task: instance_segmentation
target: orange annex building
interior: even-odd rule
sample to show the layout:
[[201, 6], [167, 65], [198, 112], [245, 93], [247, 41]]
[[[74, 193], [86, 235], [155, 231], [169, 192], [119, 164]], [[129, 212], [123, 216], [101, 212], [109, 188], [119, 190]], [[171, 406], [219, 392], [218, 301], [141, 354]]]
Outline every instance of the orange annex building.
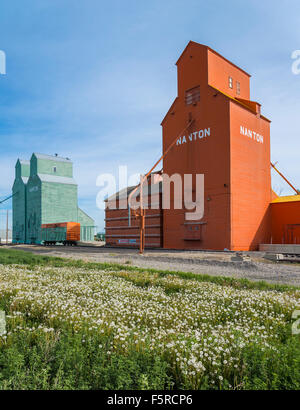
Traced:
[[[300, 202], [298, 196], [278, 198], [271, 188], [270, 145], [270, 120], [263, 115], [260, 103], [250, 100], [250, 75], [207, 46], [190, 41], [176, 63], [178, 74], [178, 94], [162, 122], [162, 149], [164, 153], [176, 138], [176, 142], [163, 160], [163, 171], [156, 173], [156, 179], [148, 179], [145, 185], [150, 188], [156, 184], [157, 208], [146, 210], [145, 221], [145, 246], [185, 250], [227, 250], [239, 251], [258, 250], [260, 244], [281, 243], [300, 243]], [[174, 209], [173, 203], [174, 193], [171, 189], [171, 209], [162, 209], [163, 174], [171, 175], [193, 174], [193, 192], [197, 173], [204, 175], [204, 212], [201, 220], [191, 221], [187, 218], [187, 209]], [[139, 243], [139, 221], [132, 217], [128, 207], [110, 209], [111, 196], [106, 202], [106, 244], [112, 246], [130, 246], [137, 247]], [[135, 188], [131, 187], [115, 195], [126, 203], [129, 193]], [[148, 190], [143, 197], [150, 199]]]

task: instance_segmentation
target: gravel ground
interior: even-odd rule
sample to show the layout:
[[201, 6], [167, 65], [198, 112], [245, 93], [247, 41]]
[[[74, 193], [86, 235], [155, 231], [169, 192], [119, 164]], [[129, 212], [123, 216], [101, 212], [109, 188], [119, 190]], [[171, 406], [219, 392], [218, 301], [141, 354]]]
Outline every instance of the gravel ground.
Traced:
[[213, 252], [195, 251], [191, 252], [175, 251], [164, 251], [160, 250], [146, 251], [144, 255], [139, 255], [137, 250], [128, 249], [106, 248], [102, 246], [91, 246], [65, 247], [59, 246], [47, 247], [32, 245], [10, 245], [9, 248], [23, 250], [39, 254], [77, 259], [81, 259], [86, 261], [124, 263], [129, 264], [133, 266], [163, 270], [192, 272], [198, 274], [206, 274], [216, 276], [227, 276], [239, 278], [246, 278], [250, 280], [257, 281], [263, 280], [270, 283], [276, 283], [300, 286], [300, 265], [289, 263], [274, 263], [263, 259], [264, 253], [258, 252], [248, 252], [242, 255], [247, 255], [246, 260], [240, 260], [232, 261], [232, 258], [238, 259], [235, 252]]

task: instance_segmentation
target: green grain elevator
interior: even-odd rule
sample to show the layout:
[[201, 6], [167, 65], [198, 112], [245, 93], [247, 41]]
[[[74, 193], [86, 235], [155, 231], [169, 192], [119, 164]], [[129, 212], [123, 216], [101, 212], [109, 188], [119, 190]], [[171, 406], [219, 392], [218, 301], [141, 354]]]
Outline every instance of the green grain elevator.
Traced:
[[15, 167], [15, 179], [12, 190], [13, 198], [12, 204], [13, 208], [13, 241], [16, 243], [26, 243], [26, 188], [27, 184], [30, 174], [30, 161], [18, 160]]
[[13, 242], [18, 243], [41, 243], [41, 225], [49, 223], [74, 222], [79, 222], [81, 225], [81, 241], [92, 241], [94, 238], [94, 220], [81, 210], [78, 206], [78, 189], [77, 184], [73, 178], [73, 164], [70, 159], [60, 157], [34, 153], [29, 161], [24, 161], [18, 160], [16, 166], [16, 176], [13, 188]]

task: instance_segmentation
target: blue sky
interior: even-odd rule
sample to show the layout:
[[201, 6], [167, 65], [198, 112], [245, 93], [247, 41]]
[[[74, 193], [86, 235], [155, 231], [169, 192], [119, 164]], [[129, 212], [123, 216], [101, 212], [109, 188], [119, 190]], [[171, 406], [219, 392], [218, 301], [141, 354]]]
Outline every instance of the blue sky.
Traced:
[[[15, 161], [19, 157], [29, 159], [31, 152], [54, 153], [71, 158], [74, 162], [74, 174], [79, 186], [79, 205], [94, 218], [99, 229], [103, 228], [103, 212], [96, 208], [96, 196], [99, 189], [96, 185], [97, 174], [116, 173], [118, 165], [128, 165], [129, 173], [145, 172], [161, 154], [161, 121], [176, 95], [176, 60], [190, 39], [208, 45], [252, 74], [252, 99], [262, 103], [264, 114], [271, 119], [272, 158], [289, 178], [300, 187], [299, 153], [300, 149], [300, 75], [292, 75], [292, 50], [300, 49], [300, 4], [298, 0], [265, 1], [250, 0], [207, 1], [197, 0], [62, 0], [11, 0], [0, 4], [0, 50], [5, 51], [7, 58], [7, 75], [0, 75], [0, 198], [10, 193], [13, 181]], [[274, 177], [273, 186], [286, 194], [293, 193], [280, 179]], [[0, 210], [6, 207], [0, 204]]]

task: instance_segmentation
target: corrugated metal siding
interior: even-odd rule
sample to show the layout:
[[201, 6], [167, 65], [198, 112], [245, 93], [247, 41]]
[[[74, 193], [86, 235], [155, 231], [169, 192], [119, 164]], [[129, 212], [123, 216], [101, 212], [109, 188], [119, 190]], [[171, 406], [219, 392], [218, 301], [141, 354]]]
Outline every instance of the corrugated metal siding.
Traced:
[[26, 199], [26, 186], [20, 177], [15, 180], [13, 187], [13, 191], [12, 191], [14, 195], [12, 199], [13, 215], [13, 242], [18, 243], [23, 243], [26, 241], [25, 232], [25, 225], [26, 221], [25, 217], [26, 213], [25, 203]]
[[77, 185], [73, 177], [73, 166], [72, 161], [58, 157], [53, 157], [41, 154], [33, 154], [30, 161], [18, 161], [16, 165], [16, 177], [12, 192], [16, 194], [13, 198], [13, 223], [14, 241], [21, 243], [41, 243], [42, 239], [41, 230], [41, 224], [69, 222], [78, 222], [82, 224], [82, 241], [92, 241], [94, 238], [94, 220], [77, 207]]
[[[54, 175], [72, 178], [73, 176], [73, 163], [69, 160], [63, 159], [59, 157], [53, 157], [40, 154], [33, 154], [31, 160], [32, 167], [31, 171], [32, 171], [31, 175], [39, 174], [43, 174]], [[55, 173], [54, 168], [57, 168]]]
[[12, 226], [13, 232], [12, 236], [13, 242], [18, 243], [22, 243], [26, 242], [26, 184], [28, 180], [30, 173], [30, 165], [29, 161], [18, 160], [16, 164], [16, 175], [12, 191], [13, 195], [12, 201], [13, 215], [13, 221]]
[[83, 211], [79, 208], [78, 209], [78, 221], [81, 225], [80, 240], [86, 242], [95, 240], [94, 239], [94, 230], [95, 232], [94, 224], [94, 220], [90, 217]]
[[65, 227], [55, 227], [51, 228], [42, 228], [42, 240], [45, 241], [55, 241], [59, 242], [66, 241], [67, 239], [67, 228]]
[[[139, 219], [129, 214], [128, 209], [118, 209], [122, 206], [121, 202], [117, 202], [116, 207], [117, 209], [108, 209], [109, 203], [106, 203], [105, 220], [105, 230], [106, 244], [111, 246], [128, 247], [138, 247], [140, 242]], [[161, 207], [161, 194], [154, 194], [152, 197], [152, 202], [157, 202], [160, 209], [145, 209], [145, 248], [160, 248], [163, 244], [163, 213]], [[148, 200], [148, 204], [152, 203], [149, 195]]]
[[41, 211], [42, 205], [41, 192], [42, 186], [41, 182], [37, 176], [31, 176], [27, 184], [27, 199], [26, 203], [27, 215], [27, 219], [26, 223], [27, 227], [27, 234], [26, 243], [41, 243], [41, 217], [42, 219]]
[[51, 223], [66, 222], [77, 222], [77, 185], [69, 185], [54, 183], [42, 182], [42, 215], [41, 219], [43, 224]]

